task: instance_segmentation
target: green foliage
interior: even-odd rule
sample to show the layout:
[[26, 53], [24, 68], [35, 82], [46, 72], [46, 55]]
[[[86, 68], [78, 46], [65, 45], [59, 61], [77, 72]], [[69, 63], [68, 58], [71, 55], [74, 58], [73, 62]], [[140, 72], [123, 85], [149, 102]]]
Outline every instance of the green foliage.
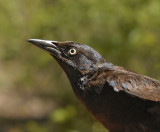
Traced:
[[[32, 132], [48, 132], [52, 131], [61, 132], [107, 132], [107, 130], [105, 129], [94, 120], [83, 106], [77, 100], [72, 91], [69, 83], [65, 75], [59, 67], [48, 54], [33, 46], [27, 43], [25, 40], [31, 38], [37, 38], [64, 41], [70, 40], [87, 44], [98, 50], [107, 60], [117, 65], [123, 66], [134, 71], [160, 79], [159, 68], [160, 70], [160, 53], [159, 55], [160, 47], [159, 41], [160, 31], [160, 1], [158, 0], [108, 0], [76, 0], [44, 0], [17, 0], [13, 1], [8, 0], [0, 1], [0, 23], [1, 27], [0, 38], [0, 91], [28, 91], [37, 95], [41, 98], [49, 98], [57, 102], [57, 108], [46, 116], [47, 119], [43, 122], [33, 121], [27, 121], [23, 123], [15, 122], [15, 126], [9, 125], [10, 126], [7, 132], [21, 132], [25, 131]], [[8, 121], [6, 124], [10, 124]]]
[[51, 114], [51, 120], [53, 120], [55, 122], [60, 123], [67, 122], [67, 121], [75, 118], [76, 114], [76, 110], [74, 106], [68, 106], [65, 108], [60, 108], [56, 110], [52, 113]]
[[31, 121], [26, 124], [28, 132], [48, 132], [47, 128], [38, 124], [37, 122]]

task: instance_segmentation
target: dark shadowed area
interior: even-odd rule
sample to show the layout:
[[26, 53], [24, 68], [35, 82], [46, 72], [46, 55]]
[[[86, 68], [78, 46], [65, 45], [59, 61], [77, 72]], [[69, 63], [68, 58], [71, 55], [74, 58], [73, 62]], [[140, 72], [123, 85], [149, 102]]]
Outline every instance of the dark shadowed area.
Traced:
[[60, 67], [52, 57], [38, 48], [26, 42], [27, 39], [33, 38], [62, 41], [73, 41], [87, 44], [97, 50], [108, 61], [131, 70], [160, 80], [160, 38], [160, 0], [129, 0], [116, 0], [108, 1], [104, 0], [100, 1], [94, 0], [80, 0], [76, 1], [72, 0], [64, 1], [66, 0], [22, 0], [11, 1], [9, 0], [4, 1], [0, 1], [0, 35], [0, 132], [80, 132], [108, 132], [100, 123], [96, 121], [78, 100], [75, 96], [66, 76]]

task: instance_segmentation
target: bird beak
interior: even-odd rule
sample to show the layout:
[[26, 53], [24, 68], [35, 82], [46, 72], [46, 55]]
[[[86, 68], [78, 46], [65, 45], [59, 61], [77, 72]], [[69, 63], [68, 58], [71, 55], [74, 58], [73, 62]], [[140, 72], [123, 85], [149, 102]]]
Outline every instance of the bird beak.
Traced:
[[46, 51], [50, 54], [54, 56], [58, 56], [56, 57], [60, 56], [61, 53], [58, 49], [57, 45], [58, 41], [45, 40], [37, 39], [28, 39], [27, 41], [42, 49]]

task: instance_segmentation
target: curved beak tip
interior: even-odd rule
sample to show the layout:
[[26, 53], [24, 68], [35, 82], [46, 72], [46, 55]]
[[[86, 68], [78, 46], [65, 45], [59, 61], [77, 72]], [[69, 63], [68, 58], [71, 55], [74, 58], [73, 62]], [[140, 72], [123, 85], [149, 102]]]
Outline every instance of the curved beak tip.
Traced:
[[28, 39], [25, 41], [30, 42], [32, 41], [32, 39]]
[[39, 39], [28, 39], [25, 41], [31, 42], [29, 43], [39, 42], [41, 40]]

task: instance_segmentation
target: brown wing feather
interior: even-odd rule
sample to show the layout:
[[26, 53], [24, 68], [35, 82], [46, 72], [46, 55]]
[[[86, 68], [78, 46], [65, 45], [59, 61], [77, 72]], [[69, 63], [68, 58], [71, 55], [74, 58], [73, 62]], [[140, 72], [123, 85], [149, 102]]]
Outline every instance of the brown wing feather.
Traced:
[[107, 81], [109, 84], [109, 85], [113, 87], [116, 92], [122, 91], [126, 92], [130, 94], [138, 97], [141, 98], [154, 101], [160, 101], [160, 83], [159, 81], [149, 77], [145, 76], [132, 72], [128, 71], [124, 69], [119, 69], [121, 70], [116, 70], [110, 71], [110, 72], [107, 77]]

